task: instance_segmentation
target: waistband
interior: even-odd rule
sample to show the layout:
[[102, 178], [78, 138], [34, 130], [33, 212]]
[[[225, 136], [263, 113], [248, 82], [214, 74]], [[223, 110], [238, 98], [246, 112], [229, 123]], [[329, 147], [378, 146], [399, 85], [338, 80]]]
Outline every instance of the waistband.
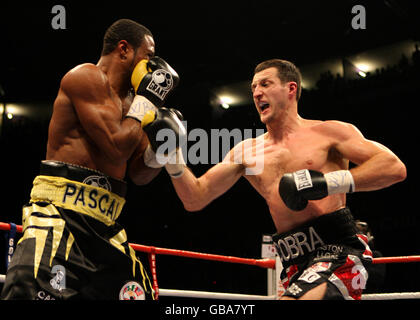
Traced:
[[74, 211], [91, 217], [103, 223], [108, 226], [113, 225], [121, 213], [125, 202], [124, 198], [103, 188], [78, 182], [61, 177], [40, 175], [34, 178], [33, 187], [31, 193], [31, 203], [42, 202], [47, 202], [51, 203], [57, 207]]
[[292, 264], [297, 264], [304, 260], [305, 256], [309, 253], [313, 252], [316, 248], [329, 244], [344, 244], [355, 236], [357, 232], [357, 228], [352, 215], [348, 208], [344, 208], [337, 211], [321, 216], [287, 232], [279, 234], [272, 235], [273, 242], [283, 263]]
[[121, 197], [126, 197], [127, 187], [125, 182], [106, 175], [99, 171], [88, 168], [58, 161], [46, 160], [41, 161], [40, 170], [40, 175], [49, 176], [62, 177], [74, 181], [80, 182], [85, 184], [99, 187], [114, 193]]

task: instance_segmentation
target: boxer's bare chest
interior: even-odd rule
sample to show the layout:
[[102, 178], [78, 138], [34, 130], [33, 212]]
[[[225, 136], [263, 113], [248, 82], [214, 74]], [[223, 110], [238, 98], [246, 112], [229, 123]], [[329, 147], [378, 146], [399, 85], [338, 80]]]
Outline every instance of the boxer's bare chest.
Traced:
[[309, 129], [305, 129], [289, 136], [281, 142], [274, 142], [267, 138], [264, 143], [264, 167], [261, 174], [247, 177], [251, 183], [263, 197], [267, 200], [274, 196], [278, 198], [278, 184], [284, 173], [296, 171], [302, 169], [309, 169], [321, 171], [328, 169], [329, 166], [335, 166], [337, 158], [334, 154], [334, 150], [331, 140], [315, 131]]

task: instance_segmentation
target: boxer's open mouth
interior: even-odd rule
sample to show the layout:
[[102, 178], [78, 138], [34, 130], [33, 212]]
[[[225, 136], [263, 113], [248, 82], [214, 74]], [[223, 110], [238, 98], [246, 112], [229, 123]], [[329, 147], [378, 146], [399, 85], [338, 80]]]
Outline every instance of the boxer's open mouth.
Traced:
[[270, 105], [269, 104], [265, 102], [261, 102], [260, 104], [259, 102], [259, 107], [261, 111], [262, 112], [268, 108], [269, 108]]

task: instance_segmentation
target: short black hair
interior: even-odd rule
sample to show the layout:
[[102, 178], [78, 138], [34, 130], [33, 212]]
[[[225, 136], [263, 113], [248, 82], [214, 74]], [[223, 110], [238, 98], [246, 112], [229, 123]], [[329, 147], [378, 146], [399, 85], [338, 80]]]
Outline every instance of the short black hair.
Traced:
[[297, 83], [296, 101], [300, 100], [301, 92], [301, 85], [302, 77], [300, 72], [298, 68], [291, 62], [286, 60], [278, 59], [271, 59], [262, 62], [256, 66], [255, 71], [254, 69], [254, 74], [274, 66], [277, 70], [277, 74], [279, 78], [282, 82], [288, 82], [292, 81]]
[[112, 52], [116, 47], [119, 41], [125, 40], [136, 49], [141, 45], [142, 41], [146, 35], [153, 36], [150, 30], [144, 26], [132, 20], [128, 19], [121, 19], [116, 21], [106, 30], [103, 41], [102, 56], [106, 55]]

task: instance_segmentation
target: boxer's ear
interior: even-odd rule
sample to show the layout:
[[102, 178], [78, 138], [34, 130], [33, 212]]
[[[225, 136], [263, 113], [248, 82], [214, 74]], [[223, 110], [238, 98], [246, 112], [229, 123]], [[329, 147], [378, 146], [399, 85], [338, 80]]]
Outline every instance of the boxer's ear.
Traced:
[[289, 97], [296, 97], [297, 95], [297, 89], [298, 87], [296, 82], [290, 81], [292, 82], [288, 82], [287, 85], [289, 92]]
[[119, 55], [122, 60], [126, 60], [127, 59], [129, 54], [130, 54], [130, 50], [132, 50], [131, 45], [125, 40], [120, 40], [117, 46]]

